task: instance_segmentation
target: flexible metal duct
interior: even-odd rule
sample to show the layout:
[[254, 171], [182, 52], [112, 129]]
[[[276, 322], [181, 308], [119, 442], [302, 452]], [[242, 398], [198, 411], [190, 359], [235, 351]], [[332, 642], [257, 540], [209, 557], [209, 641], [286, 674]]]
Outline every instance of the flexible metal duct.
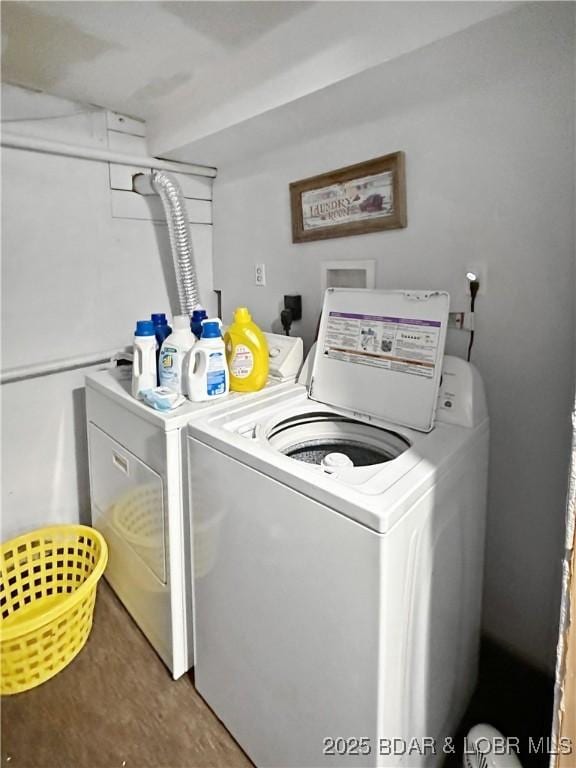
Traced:
[[151, 175], [139, 174], [133, 177], [133, 186], [135, 191], [141, 194], [158, 194], [161, 198], [166, 215], [175, 269], [180, 308], [180, 313], [191, 315], [194, 309], [201, 305], [200, 293], [195, 265], [189, 225], [182, 191], [177, 181], [167, 172], [152, 169]]

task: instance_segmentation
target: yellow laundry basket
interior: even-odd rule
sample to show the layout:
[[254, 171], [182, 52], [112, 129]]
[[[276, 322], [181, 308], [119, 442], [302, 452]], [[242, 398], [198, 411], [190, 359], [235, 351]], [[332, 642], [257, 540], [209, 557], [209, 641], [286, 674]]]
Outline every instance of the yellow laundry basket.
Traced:
[[0, 690], [1, 694], [12, 694], [24, 691], [39, 685], [57, 674], [79, 653], [88, 638], [92, 625], [97, 584], [106, 567], [108, 552], [105, 540], [95, 529], [81, 525], [61, 525], [39, 529], [20, 536], [1, 545], [0, 560], [0, 605], [2, 610], [0, 625], [0, 661], [1, 667]]

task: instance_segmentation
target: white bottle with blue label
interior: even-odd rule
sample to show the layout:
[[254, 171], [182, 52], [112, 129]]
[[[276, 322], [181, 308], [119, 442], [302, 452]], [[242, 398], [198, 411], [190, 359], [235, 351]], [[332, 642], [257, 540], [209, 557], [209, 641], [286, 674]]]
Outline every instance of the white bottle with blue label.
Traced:
[[186, 362], [185, 378], [188, 397], [195, 402], [214, 400], [226, 395], [229, 390], [229, 375], [225, 352], [225, 347], [221, 331], [221, 321], [216, 318], [202, 320], [202, 336], [192, 350]]
[[153, 389], [156, 385], [156, 343], [155, 330], [152, 321], [146, 320], [138, 320], [134, 336], [133, 355], [132, 384], [132, 396], [139, 399], [143, 397], [142, 392]]
[[159, 377], [160, 385], [180, 394], [187, 394], [184, 372], [189, 353], [196, 340], [190, 329], [190, 318], [186, 315], [178, 315], [173, 318], [173, 332], [166, 338], [162, 344], [159, 357]]

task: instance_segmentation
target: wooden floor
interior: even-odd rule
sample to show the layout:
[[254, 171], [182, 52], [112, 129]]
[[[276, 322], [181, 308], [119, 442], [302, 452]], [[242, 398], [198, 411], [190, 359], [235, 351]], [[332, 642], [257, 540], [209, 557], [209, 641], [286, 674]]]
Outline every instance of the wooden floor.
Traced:
[[[94, 627], [87, 645], [71, 665], [52, 680], [31, 691], [2, 699], [2, 734], [1, 765], [10, 768], [249, 768], [253, 765], [193, 688], [192, 679], [188, 675], [175, 682], [109, 587], [104, 582], [99, 588]], [[529, 738], [549, 737], [552, 714], [553, 689], [552, 680], [520, 663], [497, 646], [484, 642], [481, 654], [479, 685], [456, 739], [457, 753], [448, 758], [444, 768], [462, 768], [460, 746], [469, 728], [477, 722], [491, 722], [506, 735], [521, 737], [523, 768], [548, 768], [548, 754], [529, 754], [526, 748]]]
[[246, 768], [253, 765], [196, 692], [188, 675], [175, 682], [108, 586], [104, 582], [99, 588], [94, 627], [86, 646], [72, 664], [53, 679], [31, 691], [2, 699], [2, 766], [13, 768], [178, 768]]

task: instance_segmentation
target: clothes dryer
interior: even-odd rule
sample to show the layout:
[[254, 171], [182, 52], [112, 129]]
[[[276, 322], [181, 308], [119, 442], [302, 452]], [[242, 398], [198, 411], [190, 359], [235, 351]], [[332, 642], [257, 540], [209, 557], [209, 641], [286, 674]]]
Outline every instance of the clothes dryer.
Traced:
[[259, 401], [294, 382], [302, 361], [302, 342], [301, 338], [267, 334], [270, 356], [270, 375], [267, 387], [256, 393], [232, 393], [213, 402], [187, 403], [172, 412], [158, 412], [131, 396], [131, 368], [127, 367], [90, 373], [86, 378], [86, 400], [92, 523], [106, 538], [109, 548], [109, 560], [105, 577], [176, 679], [193, 666], [192, 583], [195, 575], [208, 570], [217, 547], [215, 526], [199, 527], [192, 552], [188, 498], [188, 481], [186, 456], [186, 427], [190, 421], [207, 412], [221, 412], [240, 402]]

